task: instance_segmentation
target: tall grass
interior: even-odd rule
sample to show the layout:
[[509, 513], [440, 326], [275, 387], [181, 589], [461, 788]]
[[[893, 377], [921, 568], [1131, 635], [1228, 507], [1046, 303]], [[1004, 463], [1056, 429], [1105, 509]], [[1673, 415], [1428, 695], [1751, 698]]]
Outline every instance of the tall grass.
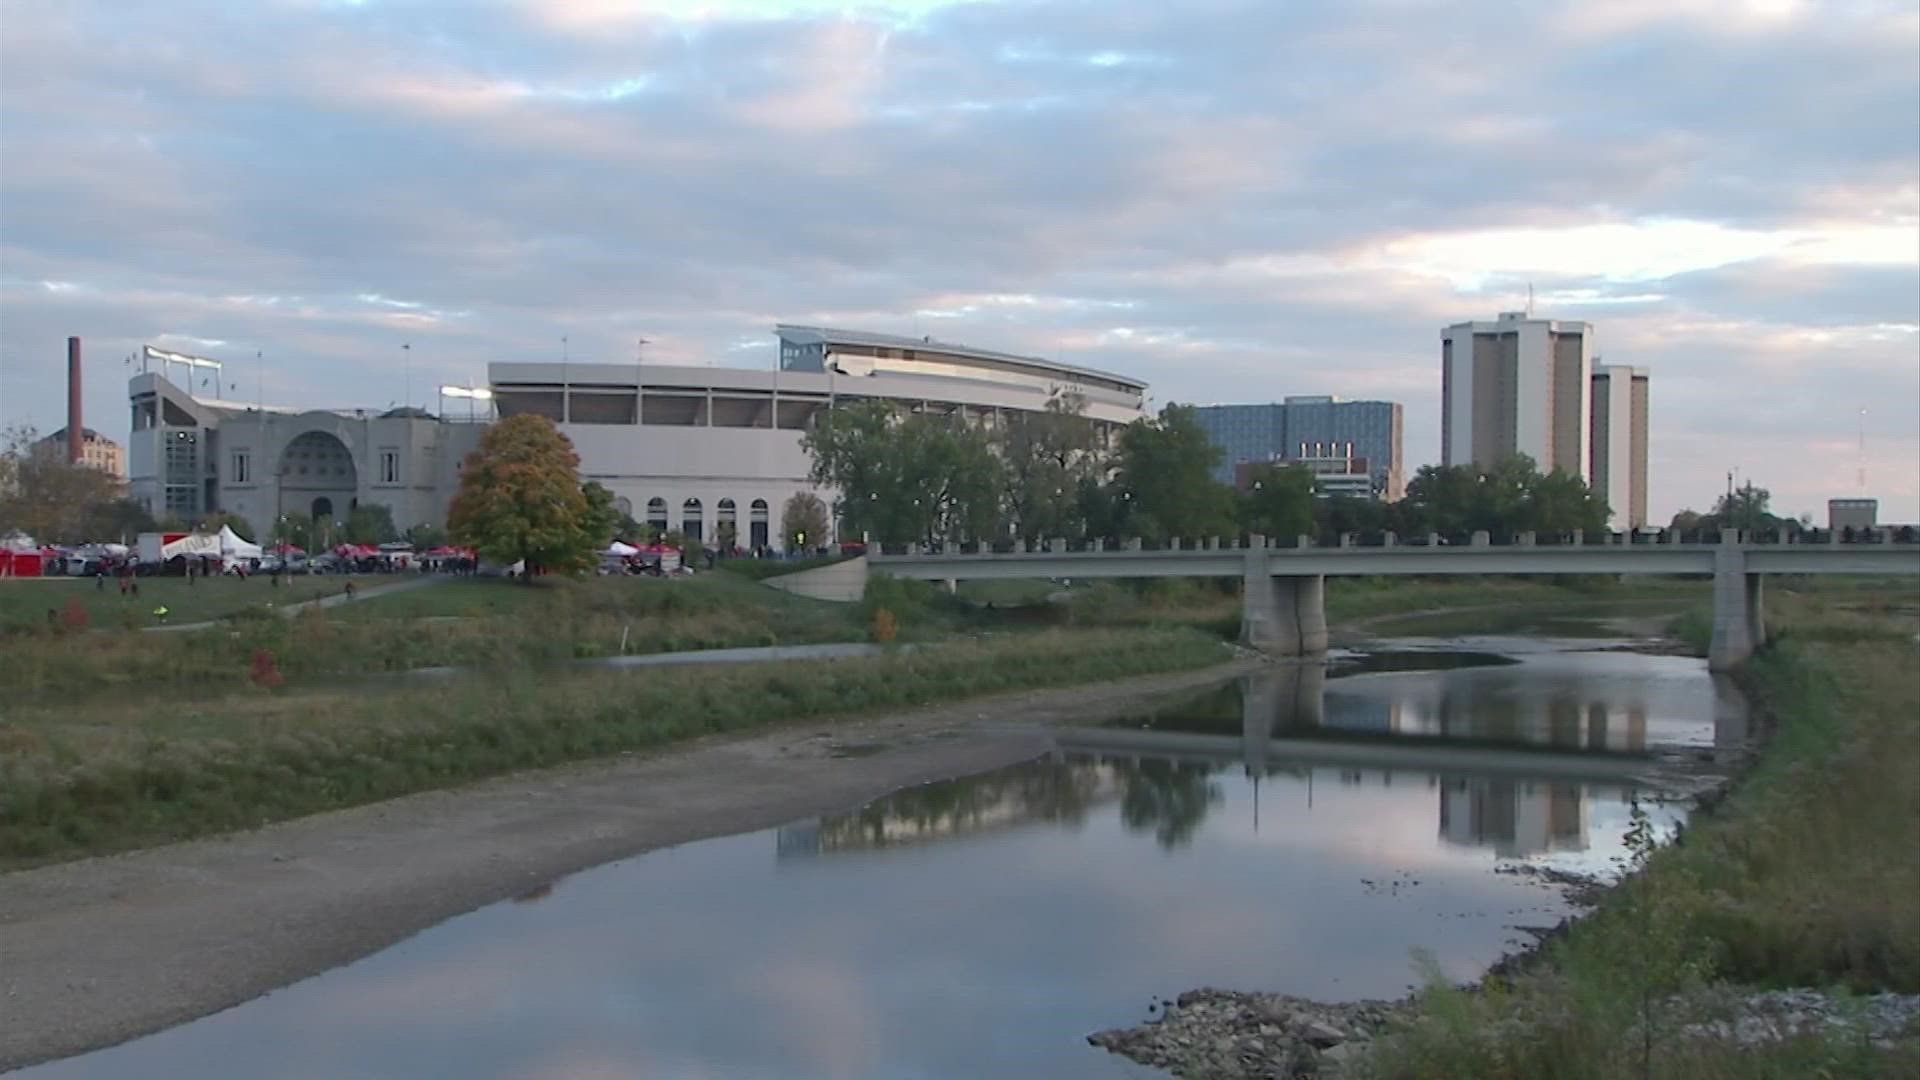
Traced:
[[1683, 844], [1646, 854], [1643, 868], [1606, 898], [1597, 911], [1518, 974], [1468, 992], [1436, 986], [1423, 996], [1423, 1019], [1372, 1056], [1370, 1075], [1385, 1077], [1665, 1077], [1908, 1076], [1920, 1071], [1920, 1038], [1877, 1051], [1850, 1029], [1757, 1048], [1679, 1034], [1676, 1000], [1692, 1002], [1701, 1019], [1724, 1015], [1736, 993], [1710, 993], [1717, 984], [1830, 987], [1846, 991], [1920, 991], [1920, 722], [1920, 669], [1911, 638], [1897, 640], [1855, 604], [1806, 595], [1784, 598], [1780, 638], [1742, 670], [1739, 680], [1774, 733], [1755, 767], [1716, 812], [1697, 817]]
[[801, 719], [913, 706], [999, 691], [1105, 680], [1202, 666], [1226, 659], [1220, 643], [1189, 631], [1040, 632], [865, 659], [698, 670], [586, 671], [534, 676], [524, 669], [375, 693], [246, 694], [163, 710], [138, 703], [81, 710], [57, 707], [14, 710], [0, 729], [0, 866], [16, 866], [184, 838], [460, 783], [508, 771], [652, 747], [689, 737]]

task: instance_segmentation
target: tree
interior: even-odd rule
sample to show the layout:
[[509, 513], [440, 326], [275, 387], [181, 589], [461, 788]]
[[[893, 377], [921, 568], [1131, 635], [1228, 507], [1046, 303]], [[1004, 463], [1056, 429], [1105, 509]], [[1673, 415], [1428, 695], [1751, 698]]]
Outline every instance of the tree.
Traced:
[[596, 552], [602, 550], [620, 533], [623, 516], [617, 508], [611, 491], [596, 481], [589, 481], [582, 486], [582, 495], [586, 503], [586, 509], [581, 526], [593, 540]]
[[406, 530], [405, 539], [415, 548], [422, 551], [447, 546], [447, 535], [444, 528], [425, 523], [421, 523]]
[[251, 543], [253, 539], [253, 530], [251, 525], [245, 518], [227, 511], [214, 511], [201, 518], [194, 526], [194, 531], [207, 534], [217, 533], [224, 527], [229, 528], [241, 539]]
[[1084, 480], [1105, 480], [1106, 463], [1096, 450], [1096, 426], [1084, 416], [1085, 400], [1081, 394], [1061, 394], [1050, 398], [1044, 411], [1015, 413], [1009, 417], [996, 445], [1006, 471], [1006, 508], [1014, 533], [1029, 540], [1085, 535], [1088, 526], [1081, 493]]
[[1749, 482], [1719, 498], [1711, 516], [1715, 527], [1752, 532], [1777, 528], [1783, 521], [1770, 512], [1770, 490], [1759, 488]]
[[579, 458], [568, 439], [547, 418], [522, 413], [493, 424], [463, 464], [461, 484], [449, 511], [448, 530], [453, 539], [500, 563], [524, 562], [526, 570], [572, 571], [592, 568], [605, 541], [590, 534], [589, 504], [578, 477]]
[[277, 545], [283, 544], [298, 547], [304, 550], [313, 550], [315, 535], [314, 520], [306, 514], [293, 513], [284, 515], [276, 522], [270, 532], [271, 541]]
[[98, 469], [68, 461], [60, 449], [39, 443], [33, 428], [19, 425], [0, 435], [0, 535], [19, 531], [43, 543], [77, 543], [102, 538], [89, 534], [89, 526], [98, 509], [120, 498], [124, 490], [119, 478]]
[[90, 508], [85, 525], [87, 535], [102, 539], [110, 539], [130, 544], [140, 533], [158, 531], [158, 523], [142, 504], [130, 498], [121, 497]]
[[344, 539], [349, 543], [360, 545], [376, 545], [395, 541], [399, 535], [390, 507], [379, 503], [359, 503], [350, 512], [345, 526]]
[[803, 550], [824, 545], [827, 539], [828, 522], [826, 505], [819, 497], [809, 492], [796, 492], [784, 505], [782, 513], [782, 531], [788, 550]]
[[1216, 536], [1232, 530], [1233, 491], [1211, 477], [1221, 454], [1198, 424], [1192, 406], [1174, 404], [1166, 406], [1157, 419], [1136, 421], [1121, 432], [1115, 483], [1121, 505], [1117, 515], [1121, 529], [1149, 541], [1158, 542], [1174, 537]]
[[983, 431], [958, 417], [920, 413], [903, 414], [887, 402], [870, 401], [828, 411], [802, 439], [812, 459], [810, 477], [817, 486], [836, 488], [841, 495], [836, 508], [845, 534], [862, 533], [883, 544], [986, 538], [996, 532], [1005, 484], [1002, 467]]
[[1248, 531], [1290, 543], [1294, 537], [1312, 532], [1315, 504], [1313, 475], [1306, 467], [1298, 465], [1265, 464], [1252, 469], [1249, 489], [1240, 498], [1239, 516], [1241, 525]]

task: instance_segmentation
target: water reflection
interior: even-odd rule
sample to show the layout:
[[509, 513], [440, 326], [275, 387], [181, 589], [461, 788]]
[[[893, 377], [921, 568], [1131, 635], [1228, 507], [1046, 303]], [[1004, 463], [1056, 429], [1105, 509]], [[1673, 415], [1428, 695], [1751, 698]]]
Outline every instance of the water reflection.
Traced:
[[[1568, 869], [1601, 869], [1618, 856], [1644, 751], [1672, 739], [1710, 738], [1722, 705], [1705, 673], [1634, 658], [1597, 661], [1586, 682], [1550, 664], [1496, 670], [1538, 675], [1507, 684], [1507, 742], [1424, 725], [1445, 701], [1491, 702], [1504, 695], [1452, 684], [1496, 668], [1328, 680], [1306, 667], [1207, 694], [1126, 727], [1063, 731], [1055, 754], [1014, 768], [904, 791], [850, 813], [656, 852], [575, 875], [521, 898], [451, 920], [381, 953], [200, 1021], [107, 1050], [21, 1073], [23, 1080], [234, 1075], [388, 1078], [440, 1075], [514, 1080], [591, 1075], [758, 1078], [1103, 1077], [1148, 1075], [1082, 1041], [1086, 1032], [1143, 1018], [1148, 1000], [1200, 985], [1235, 985], [1332, 998], [1396, 995], [1415, 979], [1414, 950], [1428, 951], [1447, 978], [1470, 979], [1522, 937], [1518, 927], [1551, 925], [1567, 907], [1531, 879], [1489, 872], [1502, 858], [1523, 857]], [[1582, 703], [1578, 738], [1539, 720], [1558, 697]], [[1608, 739], [1592, 739], [1594, 702], [1602, 705]]]

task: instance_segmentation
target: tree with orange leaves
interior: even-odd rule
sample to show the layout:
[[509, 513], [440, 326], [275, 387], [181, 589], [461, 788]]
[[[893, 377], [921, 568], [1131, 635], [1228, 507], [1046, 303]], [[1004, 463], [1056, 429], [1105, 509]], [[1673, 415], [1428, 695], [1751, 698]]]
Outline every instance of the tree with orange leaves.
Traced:
[[523, 562], [527, 581], [537, 572], [572, 572], [591, 568], [609, 537], [597, 535], [605, 523], [582, 488], [578, 474], [579, 458], [570, 441], [547, 418], [523, 413], [495, 423], [483, 437], [479, 447], [464, 460], [460, 488], [449, 511], [448, 532], [456, 542], [476, 549], [484, 557], [497, 563]]

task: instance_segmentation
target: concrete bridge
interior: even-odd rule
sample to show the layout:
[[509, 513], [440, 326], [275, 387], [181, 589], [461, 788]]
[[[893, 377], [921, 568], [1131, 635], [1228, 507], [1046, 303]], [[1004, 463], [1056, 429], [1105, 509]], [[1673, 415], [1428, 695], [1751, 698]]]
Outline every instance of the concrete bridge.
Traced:
[[1920, 575], [1920, 544], [1894, 542], [1891, 530], [1881, 530], [1877, 543], [1748, 543], [1735, 531], [1724, 532], [1719, 544], [1676, 543], [1676, 533], [1659, 534], [1660, 543], [1621, 543], [1610, 533], [1594, 543], [1540, 544], [1524, 533], [1516, 543], [1494, 546], [1483, 531], [1468, 545], [1446, 546], [1430, 535], [1422, 544], [1402, 544], [1390, 533], [1381, 546], [1355, 546], [1349, 536], [1338, 546], [1316, 546], [1304, 535], [1292, 547], [1281, 547], [1257, 534], [1245, 542], [1212, 540], [1160, 550], [1146, 550], [1139, 540], [1074, 550], [1058, 539], [1034, 550], [1021, 543], [1013, 552], [950, 552], [868, 556], [869, 570], [899, 577], [949, 582], [998, 579], [1243, 578], [1242, 643], [1279, 656], [1319, 656], [1328, 650], [1328, 633], [1324, 607], [1325, 578], [1331, 576], [1650, 574], [1713, 576], [1714, 616], [1709, 668], [1725, 671], [1743, 662], [1766, 640], [1762, 584], [1767, 574]]

